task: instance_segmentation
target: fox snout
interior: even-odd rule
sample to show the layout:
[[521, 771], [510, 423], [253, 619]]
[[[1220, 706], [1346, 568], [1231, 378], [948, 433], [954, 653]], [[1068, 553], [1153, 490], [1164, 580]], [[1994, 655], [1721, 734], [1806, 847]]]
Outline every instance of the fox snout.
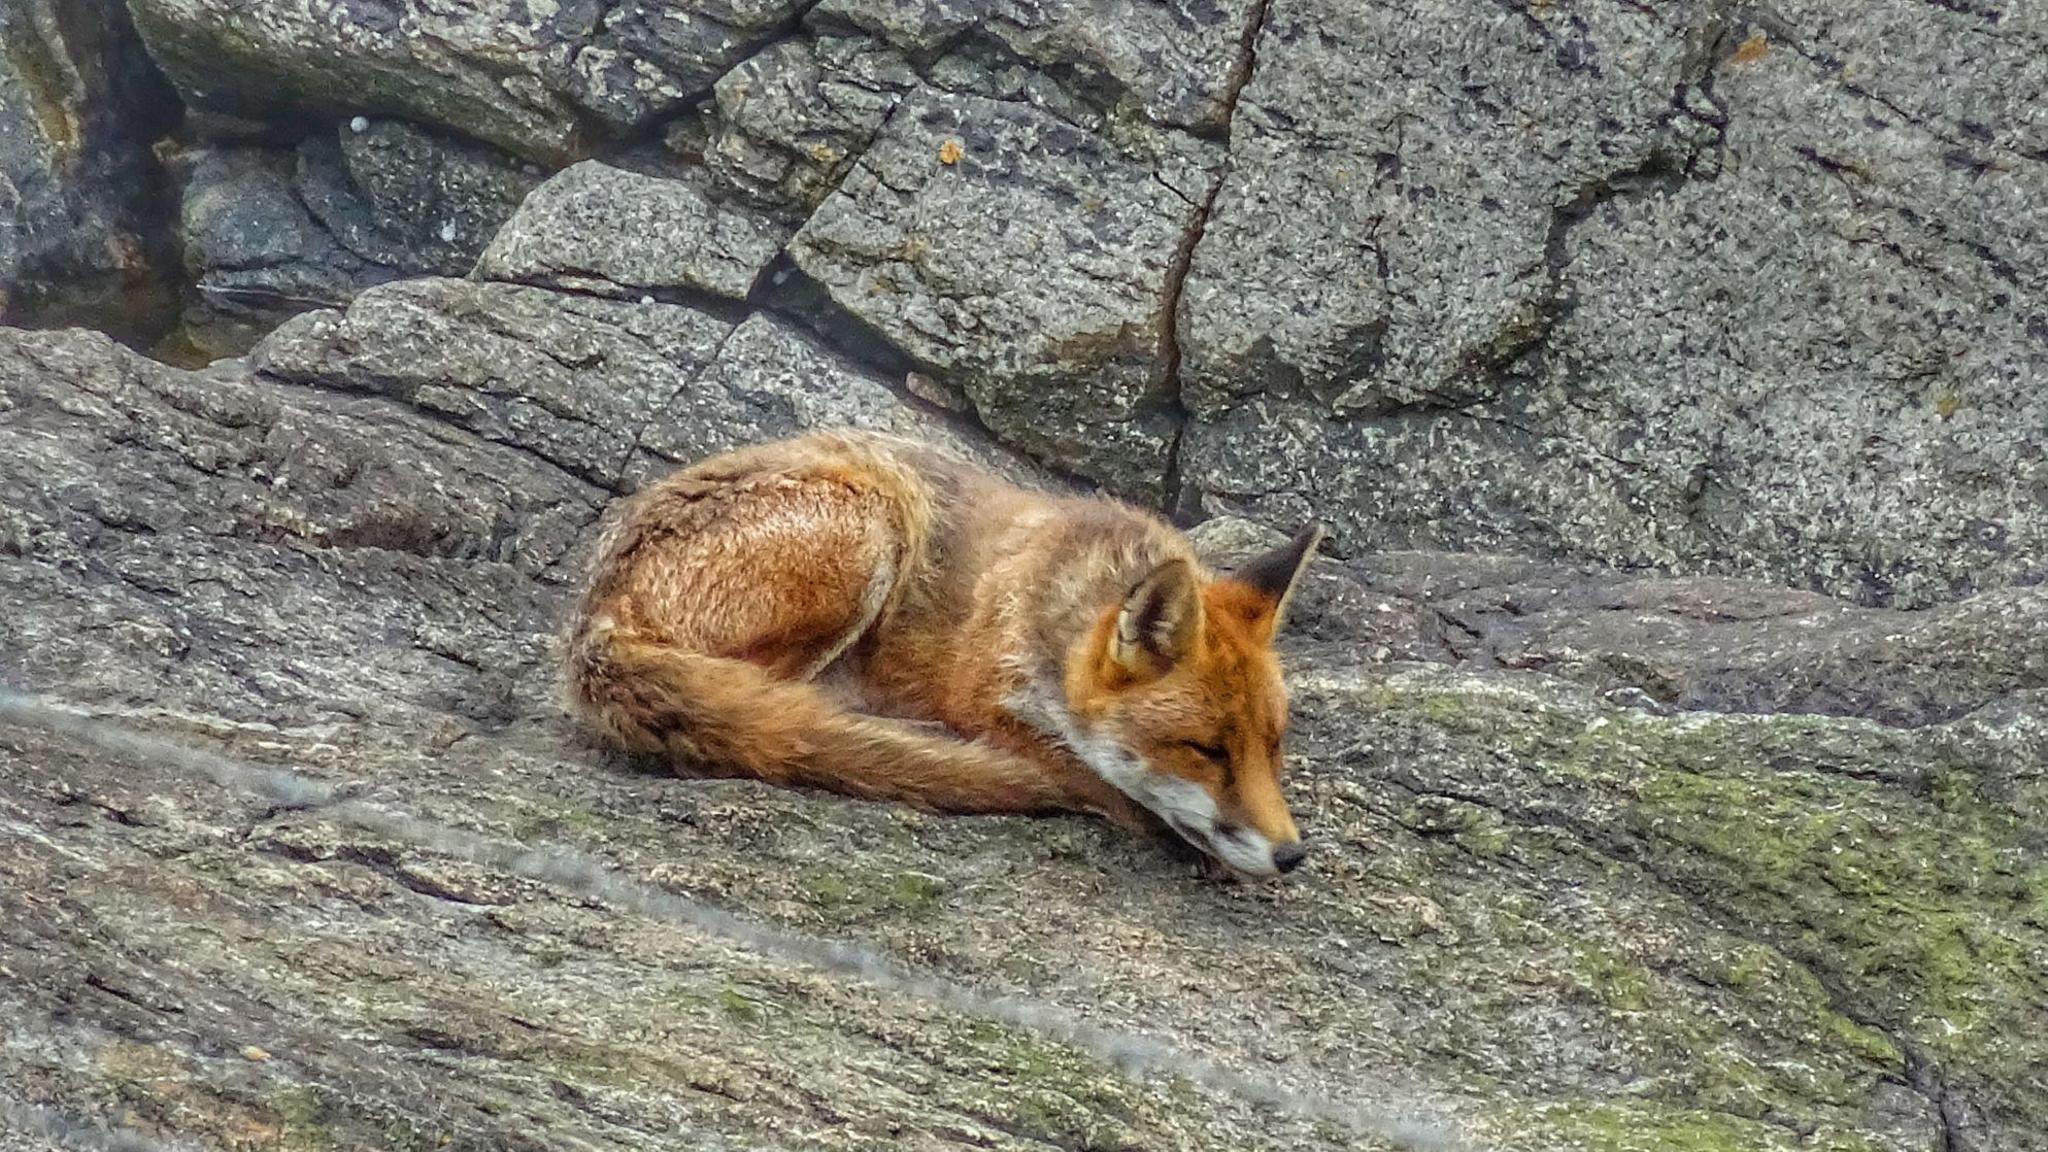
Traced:
[[1310, 851], [1304, 841], [1296, 840], [1276, 845], [1256, 832], [1225, 824], [1209, 835], [1191, 835], [1188, 829], [1180, 829], [1182, 836], [1203, 853], [1241, 877], [1263, 879], [1271, 879], [1296, 871], [1305, 861]]
[[1247, 822], [1237, 822], [1192, 794], [1192, 788], [1154, 785], [1156, 797], [1178, 799], [1178, 804], [1164, 804], [1156, 810], [1196, 850], [1238, 874], [1265, 879], [1292, 872], [1309, 859], [1309, 846], [1296, 830], [1291, 817], [1270, 835]]
[[1281, 845], [1273, 850], [1272, 857], [1275, 868], [1281, 873], [1291, 873], [1303, 863], [1309, 851], [1305, 842], [1297, 841], [1290, 844]]
[[1240, 874], [1268, 878], [1295, 872], [1305, 861], [1310, 850], [1304, 841], [1296, 839], [1276, 844], [1254, 831], [1225, 825], [1219, 828], [1206, 849]]

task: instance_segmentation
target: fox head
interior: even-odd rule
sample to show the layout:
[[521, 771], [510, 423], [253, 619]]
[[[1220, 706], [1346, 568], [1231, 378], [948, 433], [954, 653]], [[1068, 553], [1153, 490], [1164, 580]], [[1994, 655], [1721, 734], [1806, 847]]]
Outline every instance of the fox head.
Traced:
[[1288, 543], [1224, 575], [1211, 577], [1187, 559], [1173, 558], [1155, 567], [1106, 610], [1069, 660], [1066, 689], [1086, 762], [1130, 798], [1146, 807], [1192, 845], [1239, 874], [1266, 878], [1296, 869], [1307, 853], [1281, 789], [1288, 702], [1274, 643], [1293, 591], [1324, 533], [1313, 524]]

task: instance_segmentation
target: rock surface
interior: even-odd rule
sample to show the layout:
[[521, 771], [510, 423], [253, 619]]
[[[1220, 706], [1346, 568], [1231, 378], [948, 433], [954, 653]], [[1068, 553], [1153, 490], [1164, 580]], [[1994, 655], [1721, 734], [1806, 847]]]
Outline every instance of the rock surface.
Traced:
[[789, 248], [796, 267], [820, 284], [837, 305], [927, 370], [958, 385], [998, 436], [1126, 495], [1160, 499], [1174, 433], [1171, 322], [1179, 249], [1207, 193], [1206, 149], [1189, 138], [1133, 128], [1127, 143], [1113, 143], [1030, 106], [922, 89], [907, 96], [855, 167], [796, 235]]
[[[1921, 612], [1873, 609], [1819, 595], [1733, 579], [1639, 577], [1512, 556], [1392, 551], [1346, 564], [1325, 564], [1312, 573], [1294, 608], [1297, 635], [1304, 644], [1387, 659], [1467, 663], [1486, 668], [1543, 672], [1600, 688], [1608, 698], [1657, 712], [1803, 713], [1863, 717], [1891, 726], [1916, 726], [1953, 720], [2027, 690], [2048, 688], [2048, 587], [2008, 588]], [[1284, 534], [1238, 518], [1221, 516], [1193, 533], [1215, 563], [1225, 567], [1284, 540]]]
[[1884, 1], [1844, 15], [1812, 5], [1751, 17], [1725, 5], [1466, 5], [1276, 0], [1231, 132], [1232, 159], [1184, 293], [1188, 501], [1278, 518], [1314, 509], [1334, 520], [1345, 547], [1535, 551], [1613, 564], [1759, 576], [1879, 604], [1917, 606], [2016, 580], [2039, 580], [2048, 564], [2048, 299], [2041, 276], [2048, 174], [2037, 147], [2048, 79], [2042, 18], [2033, 8]]
[[177, 102], [140, 48], [121, 0], [0, 0], [0, 171], [0, 323], [38, 325], [92, 323], [138, 343], [153, 340], [169, 328], [176, 312], [175, 257], [162, 221], [168, 214], [161, 170], [150, 151], [155, 138], [178, 119]]
[[789, 236], [787, 231], [745, 212], [716, 202], [683, 180], [641, 174], [586, 160], [557, 174], [527, 198], [484, 252], [476, 271], [485, 278], [618, 295], [689, 291], [743, 302]]
[[[1166, 854], [1090, 820], [940, 819], [752, 785], [638, 775], [568, 734], [553, 698], [550, 642], [600, 509], [653, 444], [602, 440], [605, 428], [698, 429], [675, 457], [823, 421], [914, 428], [929, 417], [845, 365], [786, 325], [500, 284], [423, 280], [287, 324], [251, 362], [179, 373], [84, 334], [5, 334], [0, 359], [0, 595], [13, 610], [0, 681], [187, 741], [312, 774], [365, 804], [516, 845], [572, 847], [636, 879], [767, 925], [865, 945], [931, 978], [1078, 1009], [1095, 1026], [1158, 1039], [1305, 1100], [1358, 1100], [1476, 1148], [2041, 1149], [2042, 996], [2048, 988], [2048, 698], [2037, 648], [1946, 688], [1956, 654], [2007, 643], [2030, 597], [1960, 604], [1871, 678], [1945, 695], [1930, 712], [1905, 688], [1891, 728], [1800, 700], [1808, 632], [1874, 636], [1905, 617], [1733, 582], [1630, 580], [1503, 558], [1413, 555], [1319, 570], [1291, 645], [1296, 701], [1294, 797], [1318, 852], [1298, 883], [1259, 887], [1196, 883]], [[1253, 1105], [1225, 1087], [1122, 1075], [1090, 1050], [906, 990], [829, 976], [797, 957], [626, 908], [436, 840], [223, 789], [174, 758], [112, 756], [61, 732], [0, 726], [0, 870], [25, 901], [3, 923], [9, 1100], [88, 1118], [119, 1098], [128, 1128], [204, 1141], [369, 1144], [824, 1147], [1380, 1147], [1385, 1134]], [[1770, 694], [1721, 701], [1682, 680], [1660, 700], [1614, 693], [1598, 644], [1635, 651], [1660, 616], [1718, 636], [1775, 628], [1784, 650], [1741, 667]], [[1202, 537], [1223, 562], [1260, 542], [1257, 525], [1218, 523]], [[1415, 651], [1373, 654], [1366, 628], [1413, 624]], [[1566, 649], [1550, 671], [1516, 668], [1508, 652]]]
[[[592, 156], [505, 238], [499, 277], [620, 295], [708, 292], [799, 319], [867, 368], [899, 377], [1052, 468], [1195, 519], [1230, 512], [1272, 523], [1322, 515], [1344, 554], [1450, 548], [1774, 582], [1882, 607], [1915, 608], [2048, 578], [2048, 299], [2038, 205], [2048, 193], [2048, 30], [2033, 7], [1881, 0], [1842, 17], [1817, 4], [1373, 3], [855, 3], [242, 5], [221, 0], [133, 0], [136, 28], [187, 102], [204, 149], [185, 215], [191, 274], [223, 333], [188, 359], [238, 350], [291, 311], [346, 301], [395, 275], [463, 275], [523, 185], [490, 177], [502, 149], [553, 168]], [[414, 136], [380, 165], [350, 147], [357, 121]], [[99, 50], [81, 75], [116, 74], [122, 55]], [[445, 172], [472, 190], [429, 204]], [[237, 224], [269, 204], [260, 237]]]
[[655, 0], [629, 0], [614, 4], [528, 4], [502, 0], [457, 5], [418, 0], [358, 5], [247, 5], [228, 0], [133, 0], [136, 23], [157, 59], [188, 101], [198, 108], [241, 117], [285, 120], [310, 114], [344, 118], [355, 113], [391, 115], [454, 130], [536, 160], [559, 163], [576, 158], [609, 136], [634, 129], [700, 95], [727, 69], [773, 38], [802, 6], [793, 0], [740, 0], [682, 13]]
[[365, 120], [307, 139], [290, 150], [251, 144], [204, 149], [186, 160], [179, 238], [195, 294], [180, 334], [201, 360], [239, 353], [284, 319], [313, 309], [342, 306], [364, 289], [408, 275], [467, 275], [492, 238], [539, 181], [539, 175], [491, 149], [441, 136], [402, 122]]

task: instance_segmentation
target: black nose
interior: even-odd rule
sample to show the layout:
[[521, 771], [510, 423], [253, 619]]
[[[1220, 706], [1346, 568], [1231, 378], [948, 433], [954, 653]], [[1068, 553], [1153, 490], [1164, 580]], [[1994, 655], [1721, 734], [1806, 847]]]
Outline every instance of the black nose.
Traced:
[[1303, 863], [1309, 851], [1305, 843], [1297, 842], [1280, 846], [1273, 851], [1272, 858], [1275, 866], [1281, 873], [1291, 873]]

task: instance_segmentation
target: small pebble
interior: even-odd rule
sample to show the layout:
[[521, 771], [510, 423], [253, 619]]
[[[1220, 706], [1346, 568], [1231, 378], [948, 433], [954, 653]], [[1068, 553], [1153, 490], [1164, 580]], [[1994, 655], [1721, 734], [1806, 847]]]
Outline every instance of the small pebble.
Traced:
[[439, 232], [440, 238], [445, 243], [452, 242], [456, 239], [457, 231], [454, 221], [448, 221], [443, 224]]
[[352, 132], [358, 133], [362, 133], [367, 131], [369, 124], [367, 118], [360, 116], [356, 116], [350, 120], [349, 127]]
[[650, 305], [655, 303], [655, 299], [650, 295], [644, 295], [639, 298], [639, 303], [643, 305]]
[[241, 1053], [245, 1059], [254, 1062], [263, 1062], [272, 1059], [271, 1054], [262, 1048], [253, 1045], [244, 1048]]

